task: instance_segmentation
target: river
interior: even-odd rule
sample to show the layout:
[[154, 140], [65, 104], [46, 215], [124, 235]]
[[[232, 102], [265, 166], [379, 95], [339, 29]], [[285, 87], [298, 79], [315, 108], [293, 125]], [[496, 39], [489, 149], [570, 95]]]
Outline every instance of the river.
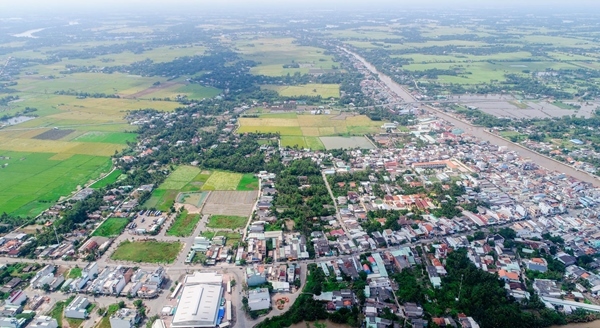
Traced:
[[[469, 134], [498, 146], [503, 146], [510, 150], [514, 151], [523, 158], [529, 159], [533, 162], [548, 169], [564, 173], [582, 181], [591, 183], [596, 187], [600, 187], [600, 179], [592, 175], [563, 163], [550, 158], [489, 132], [484, 128], [479, 126], [475, 126], [461, 119], [432, 107], [421, 103], [421, 108], [451, 123]], [[357, 58], [368, 70], [377, 75], [382, 82], [393, 92], [403, 99], [406, 103], [419, 103], [404, 87], [394, 81], [388, 76], [380, 72], [371, 64], [362, 57], [357, 54], [344, 49], [343, 50]]]
[[32, 35], [34, 34], [41, 31], [45, 30], [47, 28], [41, 28], [37, 29], [34, 29], [30, 30], [17, 34], [12, 35], [12, 36], [17, 37], [24, 37], [33, 38], [37, 38], [39, 37]]

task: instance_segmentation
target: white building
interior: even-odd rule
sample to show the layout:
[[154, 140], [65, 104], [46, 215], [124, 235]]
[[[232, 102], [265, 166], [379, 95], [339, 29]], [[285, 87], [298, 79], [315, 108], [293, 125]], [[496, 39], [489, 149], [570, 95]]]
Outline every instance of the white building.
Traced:
[[217, 323], [220, 300], [223, 294], [222, 275], [212, 272], [196, 272], [192, 275], [186, 276], [181, 294], [171, 326], [177, 328], [215, 327]]
[[18, 319], [10, 317], [0, 317], [0, 327], [5, 328], [19, 328], [23, 326], [26, 320], [25, 318]]
[[270, 308], [271, 304], [271, 299], [269, 291], [267, 288], [261, 288], [257, 289], [248, 291], [248, 305], [251, 311], [255, 311], [262, 310]]
[[126, 308], [122, 308], [110, 317], [110, 322], [111, 328], [133, 328], [138, 323], [140, 318], [137, 311], [130, 309]]
[[65, 317], [69, 318], [84, 319], [88, 318], [88, 313], [86, 309], [89, 304], [88, 298], [82, 296], [78, 296], [65, 308], [64, 313]]
[[40, 316], [32, 321], [28, 326], [28, 327], [33, 328], [58, 328], [58, 324], [56, 320], [54, 318], [47, 316]]

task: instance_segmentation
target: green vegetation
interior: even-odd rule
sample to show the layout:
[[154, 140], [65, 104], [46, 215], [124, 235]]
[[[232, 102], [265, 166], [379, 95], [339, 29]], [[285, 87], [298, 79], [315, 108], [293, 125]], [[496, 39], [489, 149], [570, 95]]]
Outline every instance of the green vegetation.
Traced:
[[202, 190], [236, 190], [242, 178], [242, 174], [229, 172], [215, 171], [206, 181], [202, 187]]
[[123, 144], [127, 144], [127, 142], [135, 142], [137, 134], [133, 133], [123, 133], [115, 132], [111, 133], [103, 132], [88, 132], [74, 139], [74, 141], [85, 142], [95, 142], [106, 143]]
[[125, 306], [124, 305], [121, 300], [121, 302], [120, 303], [114, 304], [109, 305], [108, 309], [104, 310], [105, 309], [99, 309], [98, 311], [103, 313], [103, 316], [97, 328], [111, 328], [110, 321], [110, 317], [115, 313], [121, 308]]
[[[461, 313], [471, 316], [483, 327], [544, 327], [556, 324], [566, 324], [564, 316], [553, 310], [547, 309], [537, 295], [533, 295], [524, 309], [515, 301], [507, 298], [503, 280], [498, 280], [498, 276], [478, 269], [467, 257], [464, 250], [459, 250], [451, 253], [448, 257], [446, 265], [448, 274], [444, 279], [441, 288], [433, 291], [433, 295], [430, 295], [431, 302], [422, 303], [425, 310], [433, 316], [454, 315]], [[459, 301], [455, 300], [461, 288]], [[420, 297], [424, 297], [423, 292]]]
[[111, 165], [111, 160], [105, 157], [84, 155], [73, 155], [60, 160], [54, 159], [55, 153], [31, 153], [4, 151], [0, 151], [0, 180], [2, 184], [0, 191], [0, 213], [5, 212], [17, 216], [34, 216], [40, 213], [63, 196], [70, 194], [78, 186], [91, 179], [99, 177], [101, 172], [109, 172]]
[[233, 216], [217, 215], [212, 215], [209, 220], [207, 227], [212, 228], [219, 228], [232, 229], [232, 230], [244, 227], [248, 220], [248, 217]]
[[183, 210], [182, 212], [177, 215], [168, 231], [167, 229], [166, 235], [171, 236], [176, 236], [183, 237], [190, 236], [200, 219], [200, 214], [188, 214], [187, 210]]
[[62, 319], [63, 317], [64, 309], [67, 305], [71, 303], [75, 296], [72, 296], [65, 300], [66, 301], [61, 301], [57, 302], [48, 315], [53, 318], [57, 321], [59, 327], [62, 327], [62, 323], [63, 323]]
[[92, 235], [95, 236], [112, 237], [120, 235], [123, 231], [126, 226], [129, 222], [129, 219], [125, 218], [120, 218], [112, 217], [107, 219], [94, 231]]
[[114, 170], [109, 174], [105, 176], [105, 177], [91, 185], [90, 187], [95, 189], [102, 188], [106, 187], [107, 185], [115, 183], [120, 178], [122, 174], [122, 170]]
[[236, 190], [241, 191], [248, 191], [257, 190], [259, 186], [258, 178], [253, 174], [244, 174], [239, 182], [238, 186], [237, 186]]
[[311, 96], [311, 97], [318, 96], [326, 99], [331, 98], [339, 98], [340, 94], [339, 85], [337, 84], [305, 84], [307, 85], [291, 86], [263, 86], [263, 88], [276, 91], [280, 95], [286, 97]]
[[69, 278], [77, 278], [81, 277], [82, 273], [82, 269], [76, 266], [77, 267], [72, 268], [69, 272], [67, 276], [67, 280]]
[[176, 258], [181, 250], [181, 243], [177, 242], [140, 241], [133, 242], [127, 241], [123, 241], [118, 247], [111, 256], [111, 259], [135, 262], [156, 263], [172, 263]]

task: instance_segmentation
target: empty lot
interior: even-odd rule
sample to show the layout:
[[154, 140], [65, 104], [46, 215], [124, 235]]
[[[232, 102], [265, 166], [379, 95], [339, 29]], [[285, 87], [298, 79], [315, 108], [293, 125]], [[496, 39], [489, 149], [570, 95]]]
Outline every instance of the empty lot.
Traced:
[[258, 195], [257, 191], [213, 191], [206, 201], [203, 209], [202, 214], [219, 215], [248, 216], [252, 213], [253, 207]]

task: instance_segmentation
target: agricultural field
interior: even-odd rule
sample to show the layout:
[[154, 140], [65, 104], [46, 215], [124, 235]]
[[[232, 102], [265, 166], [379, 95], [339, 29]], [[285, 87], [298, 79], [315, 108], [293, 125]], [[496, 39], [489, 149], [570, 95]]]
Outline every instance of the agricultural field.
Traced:
[[215, 171], [206, 181], [202, 187], [202, 190], [236, 190], [242, 178], [242, 174], [238, 173], [225, 172], [219, 171]]
[[373, 121], [366, 116], [341, 113], [328, 115], [299, 115], [294, 113], [276, 114], [262, 114], [257, 118], [239, 118], [240, 127], [238, 133], [259, 132], [278, 132], [282, 135], [281, 140], [282, 146], [305, 148], [310, 148], [314, 150], [321, 150], [326, 148], [318, 137], [327, 136], [360, 136], [371, 133], [380, 132], [383, 122], [379, 121]]
[[148, 208], [155, 208], [162, 211], [167, 211], [173, 205], [176, 200], [180, 203], [184, 203], [199, 207], [202, 203], [207, 194], [199, 191], [228, 190], [258, 190], [258, 180], [252, 175], [220, 171], [204, 171], [196, 167], [190, 166], [179, 166], [176, 170], [172, 172], [164, 182], [153, 191], [151, 196], [143, 205]]
[[225, 215], [212, 215], [209, 220], [207, 227], [217, 229], [230, 229], [234, 230], [239, 228], [243, 228], [246, 224], [248, 220], [248, 217], [237, 216]]
[[120, 218], [112, 217], [107, 219], [93, 232], [92, 236], [114, 237], [120, 235], [123, 231], [129, 222], [129, 219], [125, 218]]
[[4, 212], [18, 216], [34, 216], [40, 213], [62, 197], [68, 195], [78, 187], [93, 179], [99, 178], [102, 172], [108, 172], [112, 164], [108, 157], [73, 154], [65, 158], [61, 154], [5, 151], [0, 150], [0, 181], [2, 181], [2, 188], [0, 188], [0, 212]]
[[194, 206], [198, 208], [201, 207], [202, 204], [206, 198], [208, 196], [209, 192], [182, 192], [177, 195], [177, 197], [176, 202], [179, 203], [184, 204], [188, 204]]
[[108, 185], [116, 182], [120, 180], [123, 175], [121, 170], [114, 170], [109, 174], [105, 176], [100, 180], [91, 185], [90, 187], [95, 189], [102, 188]]
[[139, 241], [132, 242], [128, 241], [123, 241], [117, 248], [111, 256], [111, 259], [115, 260], [135, 262], [138, 263], [142, 262], [147, 263], [172, 263], [177, 257], [182, 248], [182, 244], [178, 242]]
[[247, 191], [258, 190], [259, 186], [259, 182], [257, 177], [252, 174], [244, 174], [240, 180], [236, 190], [241, 191]]
[[251, 214], [258, 195], [257, 191], [212, 191], [205, 203], [201, 214], [218, 215], [226, 215], [247, 217]]
[[283, 76], [287, 74], [302, 73], [308, 73], [312, 70], [330, 70], [337, 65], [331, 56], [324, 54], [324, 50], [319, 48], [308, 46], [302, 46], [295, 44], [293, 38], [282, 38], [272, 37], [270, 38], [248, 39], [240, 39], [235, 41], [234, 45], [239, 53], [246, 59], [253, 60], [261, 64], [251, 69], [251, 73], [273, 76]]
[[273, 90], [279, 93], [279, 95], [286, 97], [309, 96], [320, 96], [325, 99], [334, 98], [339, 98], [340, 94], [339, 85], [337, 84], [305, 84], [307, 85], [291, 86], [273, 86], [269, 85], [261, 86], [261, 88], [266, 89]]
[[182, 212], [177, 215], [173, 222], [171, 226], [166, 233], [167, 236], [171, 236], [186, 237], [192, 234], [195, 227], [200, 219], [200, 215], [196, 214], [190, 214], [184, 209]]

